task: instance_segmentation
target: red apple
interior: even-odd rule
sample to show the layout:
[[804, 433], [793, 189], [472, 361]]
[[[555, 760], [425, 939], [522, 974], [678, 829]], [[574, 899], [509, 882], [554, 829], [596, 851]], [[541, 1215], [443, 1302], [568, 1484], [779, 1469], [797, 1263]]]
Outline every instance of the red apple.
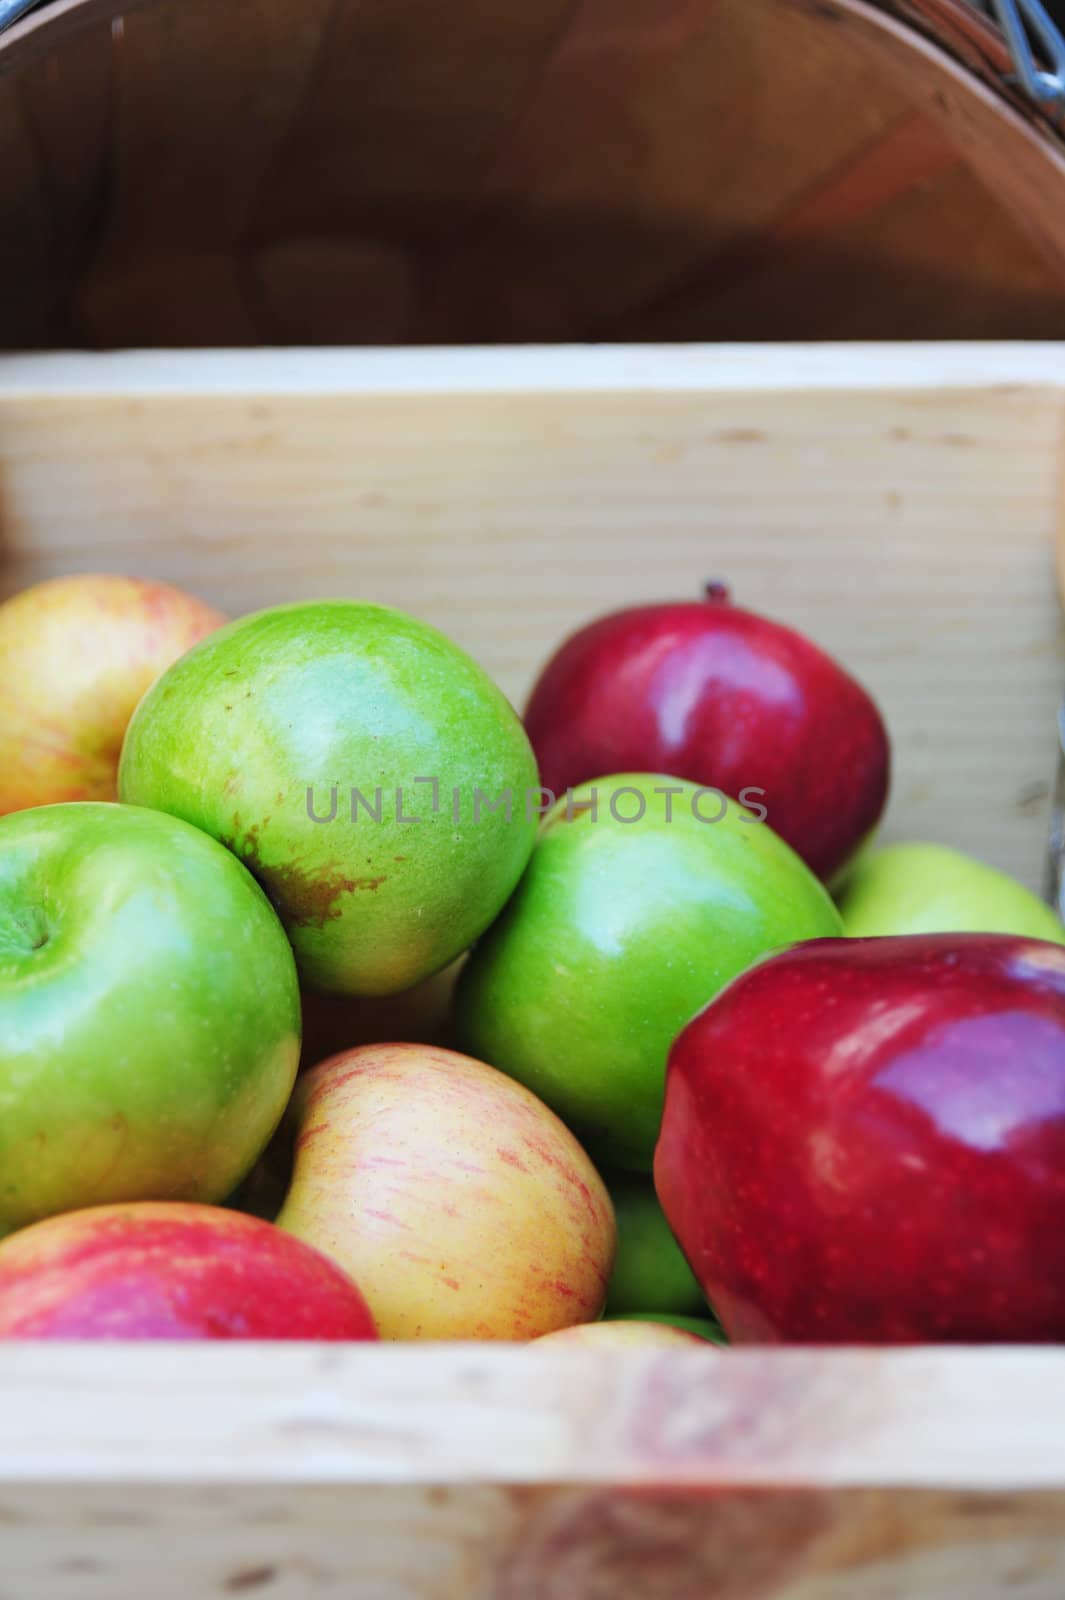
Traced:
[[117, 766], [126, 729], [139, 700], [166, 668], [227, 619], [201, 601], [169, 585], [116, 576], [84, 575], [55, 579], [33, 587], [0, 604], [0, 814], [68, 800], [115, 800], [117, 791]]
[[369, 1340], [377, 1337], [371, 1314], [353, 1281], [322, 1254], [263, 1220], [198, 1204], [143, 1202], [92, 1208], [55, 1217], [11, 1235], [0, 1246], [0, 1339], [154, 1339]]
[[664, 1120], [654, 1168], [659, 1196], [677, 1239], [731, 1339], [737, 1342], [877, 1343], [1065, 1341], [1065, 949], [1043, 941], [980, 934], [821, 941], [795, 947], [747, 970], [685, 1029], [670, 1054]]
[[708, 585], [704, 603], [659, 604], [622, 611], [589, 624], [565, 642], [545, 668], [529, 700], [525, 724], [539, 762], [542, 784], [556, 794], [607, 773], [638, 771], [670, 774], [722, 792], [767, 812], [766, 820], [822, 879], [831, 880], [875, 827], [883, 810], [889, 785], [889, 745], [881, 716], [868, 694], [837, 662], [798, 632], [731, 604], [723, 585]]

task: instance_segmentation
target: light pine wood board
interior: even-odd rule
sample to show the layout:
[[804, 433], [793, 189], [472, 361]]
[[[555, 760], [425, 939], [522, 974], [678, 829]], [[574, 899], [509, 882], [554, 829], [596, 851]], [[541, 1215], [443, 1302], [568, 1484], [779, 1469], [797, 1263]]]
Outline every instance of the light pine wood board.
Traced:
[[[353, 592], [412, 606], [462, 638], [517, 696], [556, 634], [606, 605], [693, 588], [706, 573], [728, 571], [744, 599], [797, 620], [850, 659], [886, 704], [900, 751], [893, 829], [939, 832], [1038, 878], [1057, 698], [1064, 664], [1054, 574], [1065, 426], [1060, 347], [924, 349], [635, 349], [315, 353], [19, 359], [0, 365], [0, 578], [7, 589], [51, 571], [105, 565], [165, 574], [237, 607], [313, 593]], [[373, 1600], [902, 1600], [998, 1596], [1059, 1600], [1065, 1583], [1065, 1359], [1051, 1352], [741, 1353], [613, 1358], [499, 1349], [101, 1348], [42, 1346], [13, 1350], [0, 1376], [0, 1596], [17, 1600], [181, 1600], [243, 1593]]]
[[1053, 569], [1065, 466], [1065, 346], [585, 347], [484, 350], [277, 351], [29, 357], [0, 360], [0, 585], [5, 592], [62, 570], [119, 569], [172, 579], [237, 612], [300, 597], [347, 594], [404, 606], [436, 623], [474, 653], [519, 704], [552, 645], [588, 617], [626, 603], [696, 594], [704, 578], [727, 577], [739, 601], [803, 627], [846, 662], [881, 701], [895, 739], [896, 773], [886, 835], [951, 841], [1041, 887], [1055, 752], [1055, 711], [1065, 685], [1065, 650]]
[[0, 1379], [0, 1593], [22, 1600], [143, 1600], [255, 1593], [360, 1600], [832, 1600], [988, 1600], [1007, 1591], [1023, 1600], [1060, 1600], [1065, 1575], [1065, 1358], [1040, 1350], [623, 1354], [607, 1363], [589, 1354], [500, 1347], [87, 1347], [13, 1346]]

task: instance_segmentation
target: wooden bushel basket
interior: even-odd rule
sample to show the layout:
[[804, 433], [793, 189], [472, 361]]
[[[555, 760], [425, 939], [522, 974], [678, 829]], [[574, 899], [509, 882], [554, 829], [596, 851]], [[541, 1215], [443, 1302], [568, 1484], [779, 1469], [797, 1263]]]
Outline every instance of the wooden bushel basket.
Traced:
[[[817, 338], [1065, 338], [1065, 147], [1050, 121], [1011, 86], [1001, 37], [961, 0], [132, 0], [55, 0], [0, 34], [0, 347], [68, 352], [0, 357], [0, 595], [59, 570], [124, 569], [173, 578], [234, 610], [335, 591], [409, 606], [469, 647], [517, 701], [557, 636], [593, 612], [726, 574], [747, 602], [807, 629], [850, 663], [884, 703], [899, 760], [890, 828], [953, 841], [1041, 884], [1065, 651], [1053, 566], [1065, 478], [1065, 345], [801, 346]], [[960, 1600], [1061, 1600], [1065, 1592], [1065, 1350], [690, 1350], [617, 1355], [485, 1346], [42, 1345], [0, 1346], [0, 1600]], [[122, 346], [414, 345], [511, 341], [547, 348], [120, 351]]]
[[0, 34], [0, 348], [350, 343], [1056, 337], [1065, 334], [1065, 142], [1015, 87], [1002, 36], [965, 0], [453, 0], [54, 0]]

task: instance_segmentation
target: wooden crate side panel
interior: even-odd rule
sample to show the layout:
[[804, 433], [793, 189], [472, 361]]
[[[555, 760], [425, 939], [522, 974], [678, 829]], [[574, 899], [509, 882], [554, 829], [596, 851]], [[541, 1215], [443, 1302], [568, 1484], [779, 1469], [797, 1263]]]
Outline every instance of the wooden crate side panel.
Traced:
[[763, 1352], [640, 1354], [604, 1361], [587, 1353], [451, 1346], [366, 1349], [262, 1346], [186, 1348], [17, 1346], [0, 1381], [0, 1594], [23, 1600], [180, 1600], [259, 1592], [290, 1600], [674, 1600], [990, 1600], [1006, 1592], [1026, 1600], [1059, 1600], [1065, 1580], [1065, 1363], [1056, 1351]]
[[281, 1600], [707, 1600], [981, 1600], [1059, 1600], [1065, 1586], [1065, 1494], [993, 1495], [905, 1491], [686, 1491], [456, 1486], [255, 1489], [236, 1485], [208, 1490], [120, 1485], [90, 1489], [9, 1490], [2, 1496], [3, 1595], [22, 1600], [220, 1600], [242, 1595]]
[[[739, 601], [791, 621], [843, 658], [880, 699], [895, 738], [896, 779], [887, 835], [951, 841], [1041, 886], [1057, 706], [1065, 674], [1053, 547], [1061, 510], [1063, 398], [1050, 384], [1009, 381], [1018, 359], [999, 363], [1000, 379], [934, 381], [941, 351], [883, 385], [847, 378], [846, 356], [835, 358], [836, 384], [803, 382], [803, 358], [769, 352], [747, 380], [720, 377], [714, 353], [647, 352], [628, 367], [588, 350], [584, 381], [573, 383], [575, 352], [553, 369], [551, 352], [501, 352], [511, 369], [489, 362], [476, 383], [445, 383], [446, 366], [405, 351], [368, 366], [356, 357], [301, 365], [302, 381], [278, 388], [266, 362], [212, 361], [213, 386], [198, 392], [195, 365], [174, 357], [176, 378], [132, 361], [125, 387], [121, 357], [98, 368], [107, 381], [57, 385], [53, 363], [34, 389], [27, 361], [0, 366], [0, 583], [6, 591], [64, 569], [125, 569], [173, 579], [236, 611], [307, 596], [347, 593], [407, 607], [441, 626], [476, 655], [519, 703], [552, 644], [587, 617], [626, 603], [696, 593], [706, 576], [728, 578]], [[1053, 350], [1027, 370], [1054, 372]]]

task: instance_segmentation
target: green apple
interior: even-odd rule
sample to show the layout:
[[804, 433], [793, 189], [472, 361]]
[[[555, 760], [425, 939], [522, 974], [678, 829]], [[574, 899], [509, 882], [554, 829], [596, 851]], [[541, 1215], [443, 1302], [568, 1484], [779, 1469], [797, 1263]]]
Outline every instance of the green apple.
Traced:
[[284, 606], [239, 620], [211, 636], [168, 671], [141, 702], [127, 734], [120, 767], [120, 797], [179, 816], [226, 844], [253, 871], [274, 903], [293, 943], [301, 976], [309, 987], [339, 993], [373, 995], [399, 992], [440, 970], [470, 945], [497, 914], [522, 874], [536, 835], [537, 770], [530, 746], [514, 710], [480, 667], [439, 632], [399, 611], [371, 604], [332, 601]]
[[883, 847], [860, 858], [837, 894], [846, 935], [856, 937], [965, 932], [1014, 934], [1065, 945], [1065, 927], [1055, 912], [1027, 888], [997, 869], [953, 849], [935, 843], [899, 843]]
[[711, 1319], [663, 1313], [634, 1313], [630, 1312], [621, 1317], [606, 1319], [641, 1322], [658, 1323], [679, 1329], [723, 1347], [728, 1347], [728, 1339], [719, 1323]]
[[696, 1313], [705, 1310], [704, 1296], [675, 1239], [659, 1203], [651, 1180], [641, 1176], [620, 1175], [606, 1177], [617, 1220], [618, 1246], [606, 1303], [608, 1314], [628, 1315], [634, 1312]]
[[791, 849], [749, 811], [709, 790], [654, 774], [610, 776], [579, 787], [548, 812], [527, 871], [505, 912], [472, 952], [456, 989], [455, 1020], [461, 1047], [518, 1078], [557, 1111], [607, 1162], [630, 1169], [649, 1170], [661, 1118], [667, 1053], [675, 1036], [730, 980], [763, 955], [798, 941], [841, 934], [840, 918], [826, 890]]
[[300, 1011], [295, 963], [282, 927], [257, 883], [230, 853], [195, 829], [160, 813], [89, 801], [21, 811], [0, 821], [0, 1233], [58, 1212], [111, 1202], [146, 1199], [217, 1202], [229, 1194], [257, 1159], [283, 1114], [299, 1061]]

